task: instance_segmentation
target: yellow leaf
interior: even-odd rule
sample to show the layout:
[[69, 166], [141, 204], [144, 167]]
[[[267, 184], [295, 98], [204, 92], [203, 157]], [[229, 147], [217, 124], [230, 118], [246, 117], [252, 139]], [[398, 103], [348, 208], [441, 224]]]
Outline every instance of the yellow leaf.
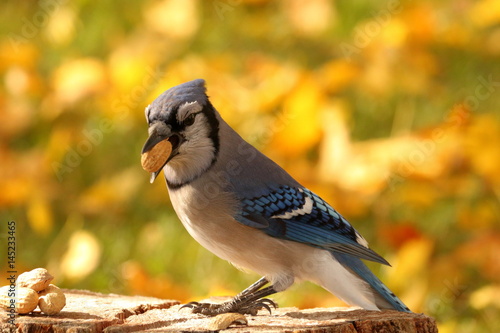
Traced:
[[[5, 178], [4, 179], [0, 178], [0, 187], [3, 191], [0, 191], [0, 207], [5, 207], [17, 205], [25, 203], [27, 199], [31, 194], [33, 190], [34, 184], [29, 178], [21, 176]], [[0, 166], [0, 171], [6, 172], [1, 167]]]
[[0, 69], [5, 70], [3, 69], [7, 68], [11, 66], [17, 65], [25, 69], [33, 69], [37, 66], [39, 57], [41, 52], [40, 48], [30, 42], [16, 42], [9, 38], [2, 38], [2, 41], [0, 41]]
[[101, 252], [101, 247], [95, 236], [90, 232], [83, 230], [78, 230], [73, 233], [70, 238], [68, 244], [68, 249], [62, 257], [60, 267], [61, 272], [69, 279], [76, 281], [83, 279], [95, 270], [100, 260]]
[[492, 305], [500, 309], [500, 285], [487, 285], [473, 292], [470, 297], [470, 304], [476, 309], [480, 310]]
[[70, 104], [78, 101], [90, 94], [97, 92], [104, 88], [105, 84], [105, 68], [101, 61], [91, 58], [82, 58], [80, 59], [72, 60], [62, 64], [55, 72], [52, 81], [53, 86], [58, 100], [64, 103]]
[[51, 163], [55, 161], [61, 161], [64, 157], [67, 152], [68, 148], [64, 145], [60, 144], [64, 142], [68, 144], [72, 143], [71, 138], [73, 130], [69, 128], [63, 128], [59, 127], [57, 128], [53, 128], [47, 146], [45, 150], [45, 158], [50, 168]]
[[343, 177], [339, 176], [339, 172], [346, 170], [345, 164], [351, 161], [352, 153], [352, 147], [346, 114], [348, 114], [348, 107], [346, 102], [341, 100], [336, 100], [326, 104], [321, 115], [321, 122], [324, 133], [324, 137], [321, 144], [320, 153], [319, 170], [320, 178], [333, 183]]
[[41, 235], [46, 235], [52, 230], [53, 224], [53, 215], [48, 203], [44, 200], [36, 198], [29, 203], [27, 213], [28, 221], [31, 228], [37, 233]]
[[474, 6], [472, 8], [469, 12], [471, 20], [476, 26], [481, 27], [486, 27], [494, 25], [500, 22], [500, 0], [484, 0], [482, 1], [474, 2]]
[[323, 66], [317, 71], [317, 78], [328, 91], [332, 92], [336, 92], [353, 82], [359, 75], [360, 71], [359, 67], [355, 65], [355, 64], [344, 59], [337, 59], [327, 63]]
[[78, 16], [72, 6], [58, 6], [55, 10], [51, 15], [47, 25], [45, 31], [46, 38], [54, 44], [65, 44], [72, 40], [75, 34], [75, 26], [77, 22]]
[[317, 83], [310, 77], [306, 76], [302, 80], [286, 99], [283, 106], [283, 130], [275, 129], [276, 133], [272, 142], [272, 146], [276, 147], [281, 153], [291, 156], [298, 156], [302, 155], [309, 149], [319, 142], [322, 134], [318, 116], [318, 112], [322, 105], [323, 95]]
[[458, 222], [460, 227], [471, 232], [482, 232], [486, 229], [493, 228], [499, 222], [500, 211], [497, 200], [492, 200], [484, 199], [468, 206], [457, 209], [458, 215]]
[[426, 279], [416, 279], [411, 282], [411, 287], [405, 289], [398, 292], [397, 293], [401, 299], [403, 299], [406, 305], [413, 311], [418, 313], [422, 311], [426, 300], [429, 288], [428, 284]]
[[441, 190], [426, 183], [422, 182], [406, 182], [403, 187], [398, 188], [398, 193], [397, 198], [408, 205], [412, 205], [417, 208], [428, 208], [432, 207], [435, 203], [442, 195]]
[[24, 68], [17, 66], [11, 66], [5, 74], [5, 88], [9, 94], [20, 96], [26, 94], [29, 87], [31, 78], [28, 72]]
[[112, 205], [117, 204], [122, 205], [130, 198], [131, 194], [135, 192], [141, 181], [144, 181], [145, 177], [145, 173], [137, 168], [131, 168], [118, 173], [111, 178], [105, 177], [94, 184], [83, 193], [79, 203], [82, 210], [91, 213], [99, 213], [102, 211], [109, 210]]
[[498, 148], [498, 142], [500, 142], [500, 125], [497, 119], [491, 115], [484, 115], [474, 118], [467, 131], [464, 138], [464, 142], [465, 150], [470, 160], [471, 165], [476, 172], [490, 180], [495, 185], [500, 186], [500, 151]]
[[436, 14], [437, 12], [433, 9], [431, 4], [421, 2], [416, 4], [407, 10], [403, 14], [403, 21], [405, 22], [410, 34], [409, 38], [413, 43], [424, 42], [424, 43], [432, 40], [436, 32], [437, 24]]
[[458, 328], [458, 323], [457, 319], [449, 319], [451, 320], [442, 321], [438, 321], [437, 326], [438, 324], [438, 331], [441, 333], [455, 333], [460, 331], [459, 326]]
[[429, 286], [426, 277], [428, 273], [431, 255], [434, 248], [434, 241], [421, 237], [423, 238], [413, 239], [405, 243], [398, 251], [395, 259], [389, 260], [393, 266], [391, 267], [384, 267], [384, 272], [387, 274], [384, 280], [391, 289], [402, 298], [411, 309], [418, 312], [423, 307]]
[[392, 268], [387, 268], [387, 282], [396, 289], [404, 289], [403, 287], [407, 286], [413, 282], [419, 280], [427, 271], [431, 255], [434, 248], [434, 243], [432, 240], [424, 238], [410, 240], [402, 246], [398, 252], [395, 260], [391, 260]]
[[174, 283], [168, 275], [164, 274], [157, 276], [150, 275], [138, 261], [130, 260], [122, 264], [121, 268], [122, 276], [131, 294], [138, 294], [162, 298], [167, 298], [179, 300], [185, 302], [192, 297], [188, 289], [178, 283]]
[[389, 21], [382, 31], [381, 36], [385, 45], [392, 47], [399, 47], [405, 42], [408, 33], [408, 29], [404, 21], [400, 19], [393, 18], [393, 19]]
[[[250, 113], [271, 111], [279, 107], [279, 103], [289, 94], [300, 79], [300, 72], [298, 68], [292, 64], [282, 63], [270, 58], [258, 55], [253, 55], [249, 61], [250, 79], [252, 83], [255, 87], [248, 92], [248, 101], [251, 107], [248, 111]], [[251, 105], [252, 101], [255, 101], [255, 105]], [[230, 104], [235, 103], [231, 99]], [[245, 106], [238, 106], [239, 109]], [[237, 84], [235, 82], [233, 86]]]
[[152, 2], [145, 11], [145, 20], [150, 28], [167, 36], [172, 38], [183, 39], [191, 37], [198, 29], [199, 23], [197, 6], [197, 2], [193, 0], [165, 0], [158, 2]]
[[290, 1], [283, 2], [285, 11], [292, 26], [299, 34], [306, 35], [315, 35], [322, 32], [331, 24], [335, 21], [334, 12], [330, 1], [326, 0], [288, 0]]
[[500, 263], [498, 259], [498, 253], [500, 253], [500, 233], [490, 232], [483, 232], [464, 244], [461, 244], [456, 250], [454, 254], [457, 261], [458, 261], [463, 265], [467, 265], [475, 268], [485, 277], [494, 281], [500, 281]]

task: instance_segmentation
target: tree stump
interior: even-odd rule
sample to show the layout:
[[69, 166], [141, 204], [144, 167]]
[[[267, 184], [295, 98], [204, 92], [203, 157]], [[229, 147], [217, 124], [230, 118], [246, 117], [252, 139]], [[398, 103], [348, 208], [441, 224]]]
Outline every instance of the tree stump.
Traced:
[[[30, 314], [16, 316], [14, 325], [8, 323], [9, 318], [5, 312], [0, 312], [0, 332], [66, 332], [70, 333], [93, 332], [117, 333], [122, 332], [193, 332], [212, 331], [243, 332], [298, 332], [303, 333], [332, 332], [352, 333], [371, 332], [437, 332], [435, 320], [422, 314], [411, 314], [394, 311], [385, 311], [381, 312], [361, 310], [357, 308], [321, 308], [302, 310], [295, 308], [281, 308], [274, 310], [271, 315], [266, 311], [261, 311], [258, 316], [243, 316], [232, 324], [220, 316], [210, 317], [191, 313], [189, 309], [180, 309], [180, 302], [173, 300], [165, 300], [149, 297], [103, 294], [79, 290], [64, 290], [67, 300], [67, 305], [58, 315], [47, 316], [36, 310]], [[225, 325], [220, 323], [226, 321]]]

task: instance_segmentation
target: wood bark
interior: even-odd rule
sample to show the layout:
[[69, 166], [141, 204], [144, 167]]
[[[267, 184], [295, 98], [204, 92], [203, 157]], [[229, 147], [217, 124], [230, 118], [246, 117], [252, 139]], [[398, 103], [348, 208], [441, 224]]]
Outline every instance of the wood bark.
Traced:
[[271, 315], [266, 311], [262, 311], [256, 316], [247, 316], [226, 328], [228, 324], [223, 318], [209, 317], [193, 313], [188, 309], [180, 309], [179, 301], [137, 296], [126, 296], [111, 294], [103, 294], [79, 290], [64, 290], [67, 300], [67, 305], [58, 315], [48, 316], [37, 310], [30, 314], [16, 316], [14, 325], [8, 323], [9, 318], [5, 312], [0, 311], [0, 332], [28, 332], [32, 333], [51, 332], [66, 332], [70, 333], [99, 332], [117, 333], [126, 332], [194, 332], [213, 331], [236, 332], [253, 332], [342, 333], [387, 332], [437, 332], [435, 320], [422, 314], [411, 314], [394, 311], [368, 311], [355, 308], [320, 308], [301, 310], [294, 308], [277, 308]]

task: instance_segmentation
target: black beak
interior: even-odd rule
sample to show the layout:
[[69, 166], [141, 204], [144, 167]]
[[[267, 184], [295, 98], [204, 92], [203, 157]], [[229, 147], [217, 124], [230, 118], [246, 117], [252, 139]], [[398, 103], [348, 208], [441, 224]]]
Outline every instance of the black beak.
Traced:
[[173, 133], [169, 135], [163, 134], [158, 133], [157, 131], [153, 131], [151, 135], [147, 140], [144, 145], [142, 149], [141, 154], [143, 154], [149, 151], [160, 142], [164, 140], [168, 140], [172, 146], [172, 150], [169, 157], [168, 157], [163, 165], [157, 170], [151, 173], [150, 183], [153, 183], [165, 165], [174, 157], [178, 154], [178, 150], [180, 145], [184, 140], [182, 136], [176, 133]]
[[143, 154], [151, 150], [155, 145], [164, 140], [169, 138], [167, 136], [159, 135], [155, 133], [153, 133], [147, 140], [144, 145], [142, 149], [141, 154]]

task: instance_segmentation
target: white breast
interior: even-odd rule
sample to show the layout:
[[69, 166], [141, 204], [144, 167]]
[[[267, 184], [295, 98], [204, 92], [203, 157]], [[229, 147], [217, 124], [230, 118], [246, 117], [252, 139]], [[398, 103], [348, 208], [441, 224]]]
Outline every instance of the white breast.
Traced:
[[313, 259], [316, 249], [306, 245], [274, 238], [257, 229], [246, 226], [236, 221], [232, 216], [233, 210], [231, 200], [228, 195], [220, 193], [209, 198], [192, 186], [185, 186], [177, 190], [170, 191], [170, 197], [174, 208], [181, 221], [192, 237], [204, 247], [219, 257], [230, 262], [240, 269], [253, 271], [271, 280], [277, 289], [283, 290], [287, 288], [297, 279], [301, 279], [310, 274], [304, 270]]

